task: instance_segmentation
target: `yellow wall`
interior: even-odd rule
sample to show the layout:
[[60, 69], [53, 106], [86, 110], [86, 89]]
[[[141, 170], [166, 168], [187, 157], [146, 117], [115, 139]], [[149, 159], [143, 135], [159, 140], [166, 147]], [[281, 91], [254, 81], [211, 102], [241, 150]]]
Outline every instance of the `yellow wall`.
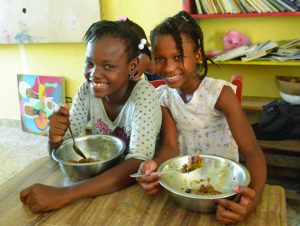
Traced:
[[[54, 75], [64, 76], [66, 81], [66, 96], [73, 97], [78, 86], [83, 81], [82, 70], [84, 60], [85, 44], [81, 43], [72, 44], [64, 43], [62, 44], [25, 44], [25, 48], [26, 60], [25, 65], [27, 65], [29, 74]], [[147, 33], [166, 16], [175, 14], [181, 7], [181, 1], [177, 0], [101, 0], [100, 6], [102, 19], [107, 19], [116, 20], [120, 16], [127, 16], [144, 27]], [[0, 88], [1, 92], [0, 99], [0, 119], [20, 119], [18, 102], [17, 79], [17, 73], [25, 73], [20, 56], [19, 45], [0, 45]]]
[[[73, 97], [78, 86], [83, 81], [82, 70], [84, 59], [85, 45], [82, 43], [71, 44], [67, 43], [61, 44], [25, 44], [26, 63], [29, 74], [54, 75], [60, 75], [65, 77], [66, 81], [66, 96]], [[285, 37], [291, 38], [300, 36], [298, 27], [300, 23], [300, 17], [259, 17], [261, 18], [208, 19], [200, 20], [204, 30], [206, 50], [213, 48], [222, 48], [221, 35], [231, 29], [236, 29], [243, 32], [247, 35], [255, 42], [267, 39], [281, 39]], [[134, 21], [138, 23], [144, 28], [147, 33], [164, 18], [174, 14], [180, 10], [182, 2], [181, 0], [101, 0], [101, 19], [115, 20], [120, 16], [127, 16]], [[279, 66], [275, 67], [265, 66], [233, 66], [221, 65], [220, 69], [212, 65], [210, 69], [209, 75], [222, 78], [229, 79], [230, 75], [234, 73], [242, 73], [245, 81], [244, 94], [258, 96], [262, 95], [269, 96], [277, 96], [277, 90], [274, 81], [274, 74], [299, 74], [299, 67], [285, 67]], [[11, 119], [19, 119], [18, 93], [17, 90], [17, 73], [25, 73], [20, 56], [19, 45], [0, 45], [0, 77], [1, 81], [0, 86], [1, 93], [0, 98], [0, 118]], [[246, 24], [246, 21], [251, 23]]]
[[[287, 39], [300, 38], [300, 31], [299, 27], [300, 21], [300, 16], [291, 16], [289, 17], [255, 17], [233, 18], [220, 18], [200, 19], [199, 23], [204, 32], [204, 42], [206, 51], [213, 49], [223, 49], [223, 42], [222, 37], [231, 29], [239, 31], [245, 34], [253, 43], [257, 43], [268, 40], [272, 40], [277, 41]], [[256, 66], [226, 65], [219, 65], [219, 68], [213, 65], [209, 65], [209, 76], [214, 77], [221, 78], [229, 80], [231, 75], [238, 73], [242, 75], [244, 80], [243, 95], [250, 96], [260, 96], [277, 97], [279, 96], [277, 87], [275, 81], [275, 75], [300, 76], [300, 62], [297, 66]]]

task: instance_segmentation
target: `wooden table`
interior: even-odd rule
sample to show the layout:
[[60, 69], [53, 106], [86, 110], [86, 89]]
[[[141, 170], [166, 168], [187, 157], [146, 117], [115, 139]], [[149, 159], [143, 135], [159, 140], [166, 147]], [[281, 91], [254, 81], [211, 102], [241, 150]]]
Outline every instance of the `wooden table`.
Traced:
[[[49, 157], [44, 157], [25, 169], [0, 187], [0, 225], [9, 226], [37, 225], [52, 226], [68, 226], [72, 225], [85, 226], [113, 226], [117, 225], [124, 226], [152, 226], [157, 225], [161, 226], [165, 225], [176, 226], [178, 225], [185, 226], [209, 225], [216, 226], [221, 224], [216, 222], [214, 214], [201, 214], [189, 212], [178, 206], [168, 194], [164, 191], [153, 197], [147, 195], [138, 185], [134, 185], [124, 190], [107, 195], [79, 200], [72, 203], [62, 209], [41, 214], [33, 214], [19, 200], [19, 192], [25, 187], [37, 182], [52, 185], [64, 185], [66, 182], [57, 164], [52, 161]], [[263, 225], [286, 225], [286, 209], [285, 194], [282, 187], [266, 185], [261, 202], [255, 212], [250, 216], [248, 220], [238, 225], [258, 226]]]

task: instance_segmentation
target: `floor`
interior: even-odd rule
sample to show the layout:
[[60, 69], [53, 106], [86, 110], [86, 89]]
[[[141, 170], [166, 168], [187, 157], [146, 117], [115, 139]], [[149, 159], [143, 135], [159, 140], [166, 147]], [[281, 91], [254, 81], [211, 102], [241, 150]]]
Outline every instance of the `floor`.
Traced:
[[[35, 135], [28, 133], [22, 132], [22, 130], [16, 126], [4, 125], [0, 123], [0, 148], [1, 152], [0, 157], [0, 185], [9, 179], [36, 160], [44, 156], [48, 156], [47, 145], [47, 137], [43, 136]], [[287, 226], [300, 226], [300, 201], [287, 200], [287, 220], [288, 218]]]

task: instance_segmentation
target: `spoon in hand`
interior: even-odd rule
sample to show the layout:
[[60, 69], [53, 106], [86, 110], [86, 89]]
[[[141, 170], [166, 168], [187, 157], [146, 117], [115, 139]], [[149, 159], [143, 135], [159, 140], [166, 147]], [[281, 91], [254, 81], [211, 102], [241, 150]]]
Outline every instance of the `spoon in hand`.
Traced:
[[86, 157], [83, 153], [76, 145], [74, 137], [71, 129], [70, 124], [68, 128], [69, 129], [71, 136], [73, 140], [73, 147], [74, 151], [84, 159], [86, 159]]
[[[179, 169], [175, 170], [167, 170], [158, 172], [154, 172], [149, 175], [153, 175], [158, 173], [162, 174], [173, 173], [189, 173], [195, 170], [196, 169], [198, 168], [195, 168], [189, 171], [183, 171], [182, 169], [178, 170]], [[130, 177], [137, 178], [144, 176], [145, 176], [145, 174], [139, 173], [133, 173], [135, 174], [131, 174]]]

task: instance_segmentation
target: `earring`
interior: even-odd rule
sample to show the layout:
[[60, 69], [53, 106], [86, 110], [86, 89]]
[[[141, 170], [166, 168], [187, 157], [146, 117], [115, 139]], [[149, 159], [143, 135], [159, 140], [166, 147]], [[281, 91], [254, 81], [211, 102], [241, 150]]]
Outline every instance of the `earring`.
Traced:
[[131, 74], [130, 76], [129, 74], [129, 80], [135, 80], [134, 77], [135, 79], [135, 74]]

